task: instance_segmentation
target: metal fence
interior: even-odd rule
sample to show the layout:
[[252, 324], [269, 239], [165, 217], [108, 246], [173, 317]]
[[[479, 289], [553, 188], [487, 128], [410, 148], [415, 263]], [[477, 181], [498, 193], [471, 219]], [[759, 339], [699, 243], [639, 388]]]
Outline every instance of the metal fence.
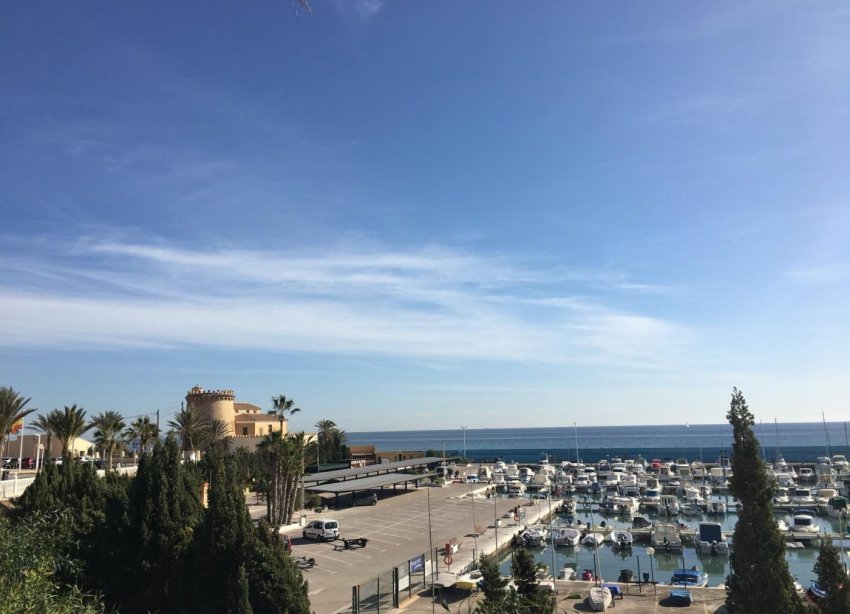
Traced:
[[425, 588], [425, 584], [427, 559], [424, 553], [381, 573], [378, 577], [352, 587], [352, 614], [358, 614], [362, 612], [385, 612], [398, 607], [400, 602], [411, 597]]

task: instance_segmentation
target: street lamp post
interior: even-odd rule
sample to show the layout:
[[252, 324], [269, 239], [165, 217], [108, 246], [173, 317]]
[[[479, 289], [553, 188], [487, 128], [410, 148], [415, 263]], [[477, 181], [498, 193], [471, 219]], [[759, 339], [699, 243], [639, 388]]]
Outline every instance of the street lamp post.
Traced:
[[478, 531], [476, 526], [475, 513], [474, 498], [474, 494], [473, 490], [474, 484], [470, 481], [470, 496], [472, 507], [472, 519], [473, 527], [474, 543], [473, 562], [473, 566], [477, 569], [477, 562], [478, 552], [477, 541]]
[[648, 546], [645, 551], [649, 558], [650, 562], [651, 574], [651, 578], [654, 590], [654, 594], [657, 595], [657, 586], [655, 583], [654, 578], [653, 557], [655, 553], [654, 547]]

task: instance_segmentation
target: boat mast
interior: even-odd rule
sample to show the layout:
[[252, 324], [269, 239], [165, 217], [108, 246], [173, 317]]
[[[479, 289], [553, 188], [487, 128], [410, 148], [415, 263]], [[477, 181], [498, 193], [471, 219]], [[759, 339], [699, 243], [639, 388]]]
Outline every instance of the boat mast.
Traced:
[[576, 461], [577, 465], [580, 462], [579, 457], [578, 437], [577, 430], [577, 424], [575, 421], [574, 424], [575, 439], [576, 457]]
[[776, 460], [778, 460], [782, 457], [779, 449], [778, 425], [777, 418], [774, 418], [775, 426], [775, 450]]
[[822, 418], [825, 431], [826, 440], [827, 446], [827, 457], [831, 458], [830, 451], [830, 444], [828, 431], [827, 426], [825, 420], [825, 412], [822, 411]]

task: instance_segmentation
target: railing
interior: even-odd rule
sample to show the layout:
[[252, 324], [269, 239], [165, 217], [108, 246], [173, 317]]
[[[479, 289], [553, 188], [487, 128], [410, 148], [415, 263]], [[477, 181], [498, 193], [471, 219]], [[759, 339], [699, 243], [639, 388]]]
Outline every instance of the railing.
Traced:
[[352, 586], [352, 614], [359, 614], [365, 612], [385, 612], [399, 607], [400, 601], [411, 597], [424, 589], [426, 574], [426, 556], [424, 553], [382, 573], [377, 577], [358, 585]]
[[[30, 486], [35, 480], [35, 476], [29, 477], [20, 477], [16, 476], [5, 480], [0, 480], [0, 500], [7, 500], [21, 496], [28, 486]], [[138, 467], [137, 465], [118, 468], [114, 468], [113, 471], [121, 475], [126, 475], [133, 478], [136, 474]], [[107, 470], [97, 470], [97, 474], [100, 478], [105, 476]]]

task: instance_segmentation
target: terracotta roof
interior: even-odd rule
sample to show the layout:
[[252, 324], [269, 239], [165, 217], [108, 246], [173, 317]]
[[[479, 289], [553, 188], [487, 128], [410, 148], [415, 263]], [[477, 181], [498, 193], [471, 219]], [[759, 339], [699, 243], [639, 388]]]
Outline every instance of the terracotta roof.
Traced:
[[234, 408], [237, 414], [238, 413], [252, 411], [261, 411], [261, 408], [255, 405], [249, 403], [235, 402], [234, 404]]

